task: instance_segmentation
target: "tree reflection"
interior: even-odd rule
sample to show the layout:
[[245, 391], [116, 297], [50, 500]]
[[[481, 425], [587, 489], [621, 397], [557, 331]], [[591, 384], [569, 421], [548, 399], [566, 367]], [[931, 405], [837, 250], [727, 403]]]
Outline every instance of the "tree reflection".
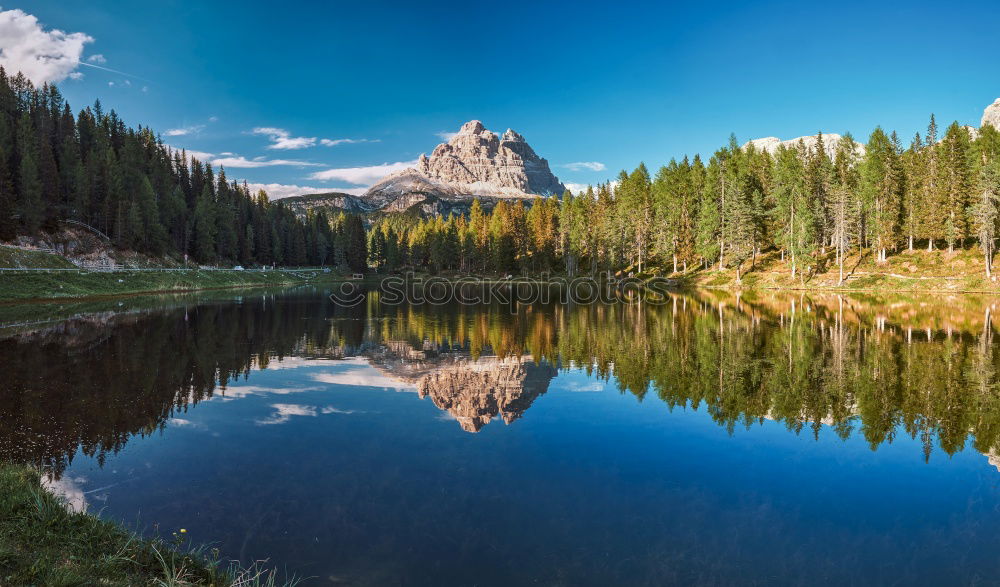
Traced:
[[580, 369], [647, 403], [651, 394], [666, 407], [702, 410], [729, 432], [775, 420], [793, 432], [818, 437], [824, 427], [842, 439], [860, 433], [873, 450], [903, 434], [921, 441], [927, 460], [936, 449], [951, 455], [968, 445], [989, 456], [1000, 451], [1000, 412], [993, 300], [956, 297], [946, 301], [798, 295], [737, 296], [713, 291], [675, 295], [667, 305], [574, 305], [388, 306], [373, 291], [362, 306], [337, 307], [318, 291], [287, 295], [257, 294], [237, 302], [193, 303], [140, 314], [97, 313], [0, 339], [5, 366], [0, 392], [0, 456], [62, 470], [78, 449], [101, 460], [122, 448], [131, 436], [157, 433], [168, 419], [225, 390], [226, 386], [289, 356], [335, 359], [361, 355], [391, 376], [408, 377], [439, 408], [450, 411], [467, 431], [477, 431], [497, 416], [510, 423], [525, 412], [561, 370]]

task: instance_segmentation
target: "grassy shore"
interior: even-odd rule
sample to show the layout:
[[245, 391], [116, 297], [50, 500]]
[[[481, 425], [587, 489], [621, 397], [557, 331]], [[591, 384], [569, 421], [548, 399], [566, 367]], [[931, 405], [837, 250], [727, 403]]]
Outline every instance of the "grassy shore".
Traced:
[[130, 295], [146, 293], [173, 292], [246, 287], [295, 285], [323, 281], [331, 281], [338, 276], [317, 271], [226, 271], [193, 269], [181, 271], [55, 271], [0, 271], [0, 301], [13, 301]]
[[330, 282], [344, 278], [338, 273], [325, 273], [320, 269], [281, 269], [265, 271], [256, 270], [236, 271], [229, 270], [185, 269], [158, 270], [144, 269], [101, 271], [80, 269], [59, 255], [0, 246], [0, 302], [78, 298], [176, 292], [247, 287], [299, 285], [305, 283]]
[[712, 287], [754, 289], [813, 290], [871, 292], [941, 292], [956, 293], [967, 292], [1000, 293], [1000, 283], [995, 279], [986, 279], [984, 261], [977, 248], [949, 251], [904, 250], [889, 256], [885, 263], [876, 263], [870, 253], [859, 255], [856, 251], [845, 258], [844, 269], [845, 279], [842, 283], [832, 251], [809, 259], [805, 271], [799, 262], [797, 274], [792, 277], [790, 258], [782, 259], [778, 251], [770, 251], [758, 257], [752, 265], [750, 261], [744, 262], [738, 283], [735, 268], [730, 266], [720, 271], [715, 264], [711, 269], [700, 269], [673, 276], [683, 285], [689, 287]]
[[172, 541], [142, 538], [119, 525], [88, 514], [70, 511], [62, 500], [44, 489], [37, 471], [17, 465], [0, 465], [0, 585], [129, 585], [191, 586], [196, 585], [230, 586], [277, 585], [275, 573], [254, 568], [243, 569], [236, 565], [222, 567], [206, 552], [185, 547], [182, 532]]

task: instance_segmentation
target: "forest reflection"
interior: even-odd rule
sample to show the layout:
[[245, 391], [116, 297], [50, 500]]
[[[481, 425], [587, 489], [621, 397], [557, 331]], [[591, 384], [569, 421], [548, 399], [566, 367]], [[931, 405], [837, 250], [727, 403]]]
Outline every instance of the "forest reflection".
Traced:
[[262, 369], [291, 357], [322, 361], [361, 357], [390, 377], [405, 381], [473, 433], [498, 417], [509, 423], [522, 416], [562, 370], [578, 369], [645, 403], [702, 411], [730, 431], [776, 420], [796, 434], [819, 435], [824, 426], [841, 438], [860, 434], [873, 450], [903, 434], [920, 440], [927, 460], [937, 450], [950, 455], [970, 445], [991, 458], [1000, 450], [1000, 412], [993, 299], [962, 296], [887, 299], [852, 296], [766, 294], [737, 296], [719, 291], [676, 294], [667, 305], [571, 305], [389, 306], [372, 291], [364, 304], [350, 308], [335, 306], [322, 291], [259, 295], [223, 302], [191, 302], [139, 313], [94, 313], [37, 329], [0, 335], [5, 374], [0, 387], [0, 458], [31, 462], [61, 471], [78, 449], [101, 460], [120, 450], [133, 436], [154, 434], [172, 418]]

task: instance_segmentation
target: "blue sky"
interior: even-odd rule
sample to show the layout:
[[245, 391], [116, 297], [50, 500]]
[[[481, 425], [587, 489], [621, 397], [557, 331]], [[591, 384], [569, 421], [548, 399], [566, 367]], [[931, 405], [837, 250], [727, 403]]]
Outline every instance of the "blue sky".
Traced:
[[76, 110], [98, 98], [132, 124], [143, 123], [161, 132], [168, 144], [207, 154], [226, 166], [229, 177], [272, 186], [273, 195], [292, 195], [300, 185], [317, 191], [350, 188], [359, 192], [384, 170], [397, 168], [434, 148], [441, 132], [455, 131], [465, 120], [479, 119], [496, 132], [511, 127], [523, 134], [565, 183], [583, 184], [602, 181], [642, 161], [653, 167], [685, 154], [710, 153], [735, 133], [741, 141], [770, 135], [785, 139], [817, 132], [850, 132], [862, 140], [878, 123], [909, 140], [933, 111], [941, 121], [978, 125], [984, 107], [1000, 96], [1000, 2], [832, 2], [822, 6], [799, 2], [632, 3], [628, 2], [253, 2], [137, 2], [127, 8], [107, 0], [0, 3], [0, 62], [8, 68], [57, 47], [62, 63], [49, 59], [33, 76], [57, 80]]

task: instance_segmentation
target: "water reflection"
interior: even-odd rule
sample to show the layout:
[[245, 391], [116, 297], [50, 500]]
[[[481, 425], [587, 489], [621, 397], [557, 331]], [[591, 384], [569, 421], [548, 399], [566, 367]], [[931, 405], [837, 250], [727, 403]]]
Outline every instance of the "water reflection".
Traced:
[[[93, 312], [64, 322], [9, 334], [0, 341], [0, 356], [5, 357], [4, 380], [0, 388], [0, 456], [63, 470], [78, 449], [101, 460], [121, 449], [130, 437], [151, 435], [169, 420], [183, 426], [185, 412], [198, 402], [214, 396], [237, 398], [254, 390], [243, 382], [253, 370], [293, 368], [298, 360], [363, 361], [370, 369], [322, 376], [311, 389], [351, 383], [414, 390], [453, 418], [464, 431], [477, 432], [496, 418], [508, 424], [523, 416], [559, 372], [576, 368], [646, 402], [651, 396], [671, 408], [686, 407], [705, 412], [730, 431], [771, 420], [783, 423], [790, 431], [818, 436], [825, 427], [841, 438], [861, 434], [873, 449], [902, 435], [920, 439], [927, 460], [936, 449], [951, 455], [970, 443], [997, 465], [1000, 446], [1000, 402], [992, 300], [957, 296], [949, 299], [871, 299], [833, 295], [773, 295], [736, 297], [720, 292], [678, 295], [667, 306], [385, 306], [374, 291], [363, 306], [342, 309], [317, 293], [245, 296], [237, 302], [181, 303], [166, 309], [143, 313]], [[293, 404], [279, 404], [269, 422], [280, 423], [298, 415]]]

